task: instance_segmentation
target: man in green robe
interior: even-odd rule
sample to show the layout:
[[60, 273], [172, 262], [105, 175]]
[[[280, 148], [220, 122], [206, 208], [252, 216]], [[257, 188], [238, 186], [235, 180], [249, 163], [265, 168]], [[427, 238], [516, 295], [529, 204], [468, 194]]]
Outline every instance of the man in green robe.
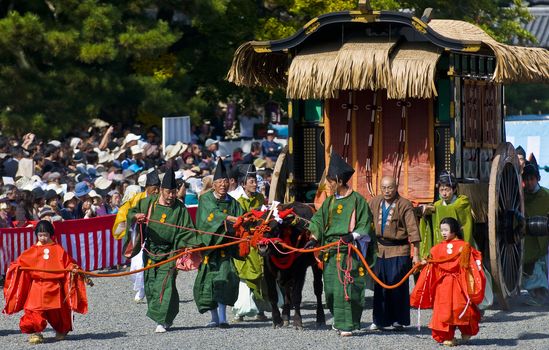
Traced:
[[420, 255], [421, 259], [426, 259], [429, 255], [430, 249], [435, 245], [443, 241], [443, 238], [440, 232], [440, 222], [443, 218], [450, 217], [455, 218], [461, 226], [463, 233], [464, 240], [476, 247], [473, 236], [474, 221], [472, 216], [471, 205], [468, 197], [464, 195], [459, 195], [456, 193], [457, 187], [457, 182], [454, 176], [447, 172], [442, 172], [437, 183], [440, 199], [431, 206], [424, 207], [424, 214], [420, 221], [420, 232], [421, 236], [420, 251]]
[[[141, 224], [132, 255], [137, 255], [143, 247], [143, 259], [145, 267], [161, 262], [175, 255], [180, 249], [200, 244], [195, 233], [189, 230], [194, 228], [191, 218], [184, 204], [176, 199], [176, 187], [175, 174], [171, 168], [165, 174], [160, 187], [160, 193], [149, 196], [139, 201], [136, 206], [128, 211], [127, 222]], [[177, 273], [174, 261], [160, 266], [146, 270], [144, 274], [144, 284], [148, 307], [147, 316], [157, 323], [155, 333], [164, 333], [172, 324], [179, 311], [179, 297], [175, 282]], [[164, 223], [178, 226], [167, 226]]]
[[[250, 252], [244, 261], [235, 259], [234, 263], [242, 284], [239, 288], [247, 292], [248, 299], [253, 291], [253, 299], [258, 309], [257, 313], [251, 313], [247, 310], [241, 310], [236, 307], [232, 309], [235, 314], [235, 321], [243, 321], [245, 316], [253, 316], [257, 315], [257, 320], [263, 321], [268, 320], [263, 311], [269, 308], [269, 304], [265, 300], [263, 293], [266, 287], [263, 278], [263, 273], [264, 269], [263, 264], [264, 260], [255, 248], [251, 247]], [[260, 209], [265, 203], [265, 197], [257, 191], [257, 172], [254, 164], [246, 164], [238, 166], [239, 177], [239, 181], [242, 191], [234, 191], [240, 196], [236, 200], [241, 206], [244, 212], [248, 212], [253, 209]], [[242, 299], [239, 299], [235, 304], [249, 304]]]
[[[360, 321], [363, 309], [366, 270], [354, 252], [349, 253], [349, 249], [347, 245], [357, 241], [368, 244], [368, 255], [373, 257], [373, 252], [375, 236], [371, 227], [372, 223], [372, 215], [367, 202], [361, 195], [354, 191], [346, 184], [355, 171], [338, 154], [332, 153], [327, 174], [327, 182], [334, 194], [326, 199], [319, 210], [313, 215], [309, 227], [314, 239], [307, 243], [306, 248], [310, 248], [318, 244], [323, 245], [339, 241], [340, 245], [329, 250], [321, 255], [324, 265], [323, 275], [326, 303], [334, 318], [333, 328], [339, 331], [341, 336], [352, 336], [352, 331], [360, 329]], [[345, 274], [351, 278], [345, 278]]]
[[[218, 326], [224, 328], [229, 327], [226, 316], [226, 305], [233, 305], [238, 296], [238, 287], [239, 279], [232, 258], [238, 258], [238, 245], [223, 249], [213, 249], [203, 253], [203, 260], [198, 271], [193, 290], [194, 298], [199, 312], [203, 313], [207, 311], [211, 312], [211, 321], [206, 326], [211, 327]], [[218, 245], [234, 241], [224, 236], [231, 236], [232, 226], [236, 220], [243, 212], [239, 203], [227, 194], [229, 184], [227, 172], [221, 159], [217, 165], [214, 176], [213, 189], [200, 196], [196, 220], [196, 227], [200, 230], [214, 233], [218, 235], [201, 234], [200, 239], [205, 246]]]
[[[530, 297], [526, 302], [531, 305], [537, 306], [543, 303], [549, 295], [548, 291], [549, 287], [548, 278], [548, 255], [549, 237], [545, 236], [536, 236], [526, 235], [524, 241], [523, 271], [524, 275], [522, 283], [524, 288], [529, 291]], [[536, 161], [531, 161], [525, 165], [522, 175], [524, 186], [524, 195], [525, 217], [540, 216], [547, 216], [549, 212], [549, 190], [539, 185], [540, 176], [539, 169]]]

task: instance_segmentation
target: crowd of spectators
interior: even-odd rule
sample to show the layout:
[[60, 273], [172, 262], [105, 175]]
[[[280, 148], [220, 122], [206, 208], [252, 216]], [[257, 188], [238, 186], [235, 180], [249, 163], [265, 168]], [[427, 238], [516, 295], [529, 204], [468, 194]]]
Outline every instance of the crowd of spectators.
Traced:
[[49, 219], [53, 221], [88, 218], [116, 213], [122, 204], [144, 188], [148, 172], [156, 171], [161, 179], [167, 168], [173, 168], [178, 182], [178, 197], [188, 205], [196, 204], [200, 195], [211, 188], [213, 170], [219, 161], [223, 161], [231, 169], [232, 185], [237, 186], [241, 165], [254, 164], [258, 171], [258, 190], [268, 196], [272, 167], [282, 148], [275, 140], [275, 132], [270, 129], [264, 142], [252, 142], [250, 152], [245, 155], [241, 148], [236, 148], [231, 155], [221, 155], [219, 149], [219, 135], [215, 135], [215, 128], [207, 125], [197, 128], [189, 144], [178, 142], [163, 149], [160, 129], [153, 127], [148, 129], [138, 126], [127, 128], [109, 125], [97, 119], [87, 130], [75, 133], [59, 140], [43, 140], [30, 133], [19, 139], [0, 135], [0, 173], [1, 177], [0, 210], [0, 227], [21, 227], [39, 219]]

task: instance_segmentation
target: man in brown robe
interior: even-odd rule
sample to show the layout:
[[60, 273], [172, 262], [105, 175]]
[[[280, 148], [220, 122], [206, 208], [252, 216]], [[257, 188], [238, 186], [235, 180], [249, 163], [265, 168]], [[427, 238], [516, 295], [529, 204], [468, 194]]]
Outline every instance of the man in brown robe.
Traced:
[[[378, 278], [386, 284], [392, 285], [400, 281], [408, 272], [415, 263], [419, 262], [419, 248], [420, 236], [416, 219], [411, 202], [398, 194], [396, 180], [391, 177], [383, 177], [381, 184], [381, 194], [373, 198], [369, 204], [372, 213], [375, 226], [377, 250], [378, 251], [377, 260], [374, 270]], [[384, 289], [376, 283], [374, 289], [373, 323], [369, 329], [373, 330], [381, 329], [392, 326], [396, 329], [400, 329], [410, 324], [409, 282], [407, 281], [399, 287], [394, 289]], [[410, 244], [413, 244], [413, 254], [411, 254]]]

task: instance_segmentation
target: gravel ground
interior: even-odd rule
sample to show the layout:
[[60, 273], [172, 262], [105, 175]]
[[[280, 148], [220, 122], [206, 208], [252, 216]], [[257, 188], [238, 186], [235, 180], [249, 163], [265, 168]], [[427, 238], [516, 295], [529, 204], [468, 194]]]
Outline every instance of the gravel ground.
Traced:
[[[431, 338], [427, 325], [431, 314], [430, 310], [422, 310], [421, 315], [421, 331], [412, 326], [401, 332], [389, 331], [383, 332], [366, 330], [372, 319], [372, 292], [366, 291], [367, 306], [362, 317], [364, 329], [351, 338], [341, 338], [328, 326], [322, 329], [315, 329], [314, 300], [311, 274], [309, 274], [304, 293], [304, 308], [303, 313], [305, 330], [298, 331], [291, 328], [273, 329], [270, 322], [247, 321], [233, 325], [231, 329], [208, 329], [203, 327], [209, 320], [209, 314], [199, 314], [192, 298], [192, 288], [195, 272], [179, 273], [177, 282], [181, 300], [179, 314], [170, 330], [163, 334], [154, 334], [155, 324], [145, 316], [147, 304], [136, 304], [133, 300], [134, 295], [129, 278], [94, 278], [95, 287], [88, 288], [89, 314], [75, 316], [75, 331], [71, 332], [65, 341], [57, 342], [53, 341], [54, 331], [49, 327], [45, 330], [46, 344], [32, 346], [27, 343], [27, 336], [21, 334], [18, 325], [21, 314], [10, 316], [0, 315], [0, 349], [17, 349], [33, 347], [44, 349], [88, 349], [105, 348], [128, 349], [181, 349], [303, 349], [307, 348], [340, 349], [370, 348], [375, 349], [442, 349]], [[513, 311], [487, 310], [480, 327], [480, 334], [460, 349], [493, 349], [503, 347], [519, 347], [527, 349], [549, 349], [549, 306], [537, 307], [524, 306], [516, 299]], [[411, 310], [412, 325], [417, 325], [417, 310]], [[331, 316], [327, 310], [327, 324], [331, 324]]]

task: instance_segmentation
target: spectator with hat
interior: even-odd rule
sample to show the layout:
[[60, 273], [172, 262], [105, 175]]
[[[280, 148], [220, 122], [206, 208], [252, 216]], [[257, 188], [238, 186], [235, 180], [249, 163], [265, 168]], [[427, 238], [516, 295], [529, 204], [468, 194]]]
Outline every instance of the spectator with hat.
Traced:
[[15, 208], [5, 194], [1, 194], [3, 195], [0, 195], [0, 228], [9, 228], [13, 227], [13, 219], [15, 212], [14, 210]]
[[46, 220], [52, 222], [58, 221], [62, 221], [63, 220], [61, 216], [57, 215], [50, 206], [46, 205], [45, 206], [41, 208], [37, 218], [40, 220]]
[[108, 192], [106, 197], [107, 199], [106, 201], [110, 208], [110, 210], [109, 214], [117, 214], [122, 200], [121, 194], [116, 190], [112, 190]]
[[78, 199], [75, 194], [74, 192], [67, 192], [63, 197], [63, 209], [61, 209], [61, 215], [64, 220], [73, 220], [78, 218], [77, 212], [78, 206]]
[[261, 144], [261, 146], [263, 157], [269, 158], [271, 161], [275, 162], [279, 155], [282, 149], [282, 145], [274, 141], [276, 134], [272, 128], [267, 131], [266, 139]]
[[135, 145], [137, 145], [141, 137], [138, 135], [132, 133], [128, 133], [124, 139], [123, 143], [121, 147], [121, 148], [126, 149], [128, 149]]
[[44, 190], [40, 187], [36, 187], [30, 192], [32, 192], [33, 198], [33, 214], [34, 218], [38, 218], [38, 214], [40, 210], [45, 204], [45, 194]]
[[205, 145], [207, 151], [211, 152], [214, 158], [215, 161], [219, 155], [219, 141], [210, 138], [206, 140]]
[[92, 207], [92, 201], [88, 196], [91, 189], [86, 182], [83, 181], [76, 184], [74, 193], [78, 200], [77, 211], [77, 218], [86, 218], [93, 217], [94, 215]]
[[55, 214], [60, 216], [59, 197], [59, 196], [55, 190], [51, 189], [50, 189], [46, 191], [44, 196], [45, 200], [45, 205], [43, 206], [48, 206]]
[[96, 215], [93, 216], [103, 216], [108, 215], [109, 210], [110, 210], [105, 203], [103, 198], [99, 193], [94, 190], [91, 190], [88, 195], [92, 202], [92, 208], [91, 212]]

